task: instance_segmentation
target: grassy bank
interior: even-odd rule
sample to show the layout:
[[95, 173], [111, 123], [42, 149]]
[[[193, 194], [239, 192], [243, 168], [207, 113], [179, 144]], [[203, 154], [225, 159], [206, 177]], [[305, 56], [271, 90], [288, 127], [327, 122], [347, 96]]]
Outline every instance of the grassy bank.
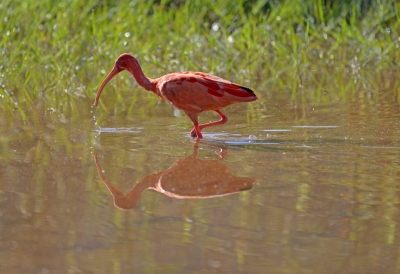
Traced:
[[[184, 70], [195, 70], [211, 72], [255, 88], [262, 97], [267, 95], [266, 86], [284, 90], [295, 98], [298, 89], [310, 85], [319, 93], [335, 84], [333, 91], [343, 95], [369, 83], [366, 79], [380, 71], [396, 71], [400, 61], [400, 3], [394, 0], [378, 1], [322, 1], [210, 1], [120, 1], [117, 5], [112, 1], [38, 1], [28, 0], [23, 2], [3, 1], [0, 5], [1, 30], [0, 53], [3, 59], [0, 68], [0, 89], [1, 105], [12, 109], [43, 95], [53, 101], [56, 106], [68, 97], [93, 97], [95, 89], [120, 53], [129, 52], [137, 56], [149, 77], [157, 77], [168, 72]], [[125, 81], [131, 86], [132, 80], [124, 76]]]

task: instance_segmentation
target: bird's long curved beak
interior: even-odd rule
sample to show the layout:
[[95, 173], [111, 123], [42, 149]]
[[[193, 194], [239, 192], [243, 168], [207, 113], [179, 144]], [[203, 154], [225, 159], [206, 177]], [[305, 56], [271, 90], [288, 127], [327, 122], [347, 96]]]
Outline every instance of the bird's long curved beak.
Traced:
[[123, 70], [123, 69], [116, 65], [114, 67], [109, 73], [103, 81], [97, 92], [94, 103], [94, 106], [96, 106], [98, 105], [98, 101], [101, 93], [103, 89], [110, 80], [120, 72]]

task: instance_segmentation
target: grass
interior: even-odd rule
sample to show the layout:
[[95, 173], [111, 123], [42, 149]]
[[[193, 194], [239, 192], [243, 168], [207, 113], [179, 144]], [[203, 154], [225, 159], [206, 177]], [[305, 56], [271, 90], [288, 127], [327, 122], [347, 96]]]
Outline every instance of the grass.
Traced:
[[[46, 97], [56, 109], [73, 98], [93, 98], [96, 88], [119, 53], [130, 52], [138, 57], [146, 74], [154, 78], [169, 72], [185, 70], [207, 71], [254, 88], [261, 98], [271, 96], [271, 90], [280, 92], [284, 96], [298, 97], [301, 92], [322, 98], [323, 91], [327, 90], [338, 96], [347, 97], [361, 87], [374, 89], [368, 81], [370, 76], [376, 77], [378, 70], [388, 74], [397, 70], [400, 62], [400, 3], [394, 0], [370, 1], [355, 0], [351, 1], [320, 0], [316, 1], [224, 1], [220, 0], [192, 1], [124, 1], [118, 2], [93, 0], [84, 2], [76, 0], [64, 1], [28, 1], [18, 2], [6, 0], [0, 4], [0, 17], [4, 21], [0, 26], [0, 52], [3, 61], [0, 67], [0, 105], [9, 110], [17, 110], [24, 117], [23, 106], [42, 96]], [[120, 89], [134, 81], [124, 76]], [[122, 94], [117, 101], [122, 102]]]

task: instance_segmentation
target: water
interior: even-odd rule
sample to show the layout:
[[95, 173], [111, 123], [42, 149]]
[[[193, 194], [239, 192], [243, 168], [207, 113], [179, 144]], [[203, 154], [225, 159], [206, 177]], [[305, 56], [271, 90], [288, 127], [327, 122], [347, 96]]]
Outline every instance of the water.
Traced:
[[[149, 101], [146, 93], [139, 97], [133, 110], [129, 110], [129, 103], [119, 105], [115, 98], [115, 92], [108, 90], [101, 96], [105, 107], [92, 108], [93, 98], [69, 98], [63, 112], [46, 99], [38, 99], [25, 109], [27, 122], [3, 110], [0, 116], [0, 212], [1, 244], [0, 269], [4, 273], [288, 273], [398, 273], [400, 178], [400, 114], [398, 100], [392, 94], [370, 98], [362, 96], [321, 104], [316, 97], [305, 104], [289, 98], [263, 98], [251, 108], [246, 104], [238, 104], [224, 110], [230, 121], [225, 125], [204, 129], [204, 140], [197, 142], [188, 136], [192, 126], [187, 118], [165, 103]], [[219, 118], [211, 113], [201, 116], [201, 122]]]

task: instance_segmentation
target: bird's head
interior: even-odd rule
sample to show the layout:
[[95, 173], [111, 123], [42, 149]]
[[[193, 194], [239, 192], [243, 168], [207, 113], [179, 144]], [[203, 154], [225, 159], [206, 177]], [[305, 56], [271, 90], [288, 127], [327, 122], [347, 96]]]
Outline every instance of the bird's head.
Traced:
[[130, 54], [126, 53], [125, 53], [121, 55], [120, 55], [115, 62], [114, 70], [115, 68], [119, 72], [127, 69], [133, 65], [133, 63], [137, 63], [135, 57]]
[[101, 93], [103, 89], [110, 80], [120, 72], [124, 70], [129, 70], [135, 65], [139, 63], [137, 61], [131, 54], [125, 53], [118, 57], [113, 68], [106, 77], [103, 81], [97, 92], [94, 104], [96, 106], [98, 105], [98, 101]]

